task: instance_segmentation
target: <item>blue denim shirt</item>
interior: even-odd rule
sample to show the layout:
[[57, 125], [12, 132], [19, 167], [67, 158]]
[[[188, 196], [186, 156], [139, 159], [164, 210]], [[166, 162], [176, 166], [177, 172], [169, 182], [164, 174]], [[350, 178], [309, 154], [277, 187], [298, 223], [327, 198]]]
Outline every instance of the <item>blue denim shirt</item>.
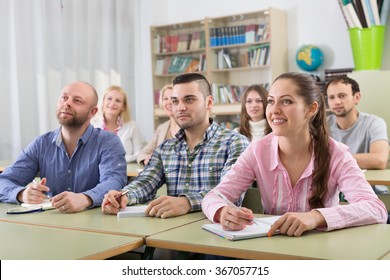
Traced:
[[47, 133], [37, 138], [22, 151], [14, 164], [6, 169], [0, 176], [0, 202], [17, 203], [17, 194], [36, 177], [38, 171], [41, 178], [47, 178], [47, 185], [51, 190], [47, 193], [52, 197], [62, 192], [67, 191], [78, 193], [82, 193], [90, 197], [93, 202], [92, 207], [100, 206], [103, 200], [104, 194], [113, 189], [119, 190], [127, 183], [125, 153], [123, 146], [120, 140], [115, 134], [96, 128], [90, 125], [87, 129], [83, 136], [79, 138], [76, 149], [70, 159], [67, 153], [61, 137], [61, 128]]

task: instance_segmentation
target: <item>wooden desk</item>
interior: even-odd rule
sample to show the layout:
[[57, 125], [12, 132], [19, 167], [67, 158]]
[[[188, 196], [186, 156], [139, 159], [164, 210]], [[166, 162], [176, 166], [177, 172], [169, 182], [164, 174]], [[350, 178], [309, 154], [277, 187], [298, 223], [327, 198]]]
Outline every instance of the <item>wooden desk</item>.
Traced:
[[203, 220], [171, 230], [150, 236], [146, 240], [146, 245], [152, 247], [217, 255], [247, 259], [326, 259], [343, 260], [362, 259], [366, 260], [371, 259], [379, 259], [387, 255], [390, 249], [390, 225], [380, 224], [351, 228], [329, 232], [321, 232], [315, 231], [307, 233], [300, 237], [291, 237], [279, 235], [271, 238], [264, 237], [260, 238], [237, 241], [229, 241], [202, 229], [202, 225], [210, 222], [207, 220]]
[[390, 252], [387, 254], [382, 258], [380, 259], [383, 260], [390, 260]]
[[0, 260], [21, 260], [62, 260], [85, 259], [106, 259], [143, 246], [143, 242], [142, 238], [119, 236], [87, 232], [37, 226], [4, 222], [0, 222], [0, 230], [2, 237], [0, 240]]
[[390, 169], [385, 169], [383, 170], [369, 170], [365, 171], [365, 177], [368, 182], [372, 185], [381, 185], [390, 186]]
[[142, 171], [144, 167], [143, 165], [136, 163], [128, 163], [127, 166], [127, 177], [137, 177], [140, 171]]
[[103, 233], [139, 237], [145, 238], [148, 236], [165, 231], [200, 220], [206, 219], [202, 212], [191, 213], [186, 215], [167, 219], [148, 217], [117, 218], [115, 215], [105, 215], [101, 213], [101, 208], [97, 208], [73, 214], [64, 214], [56, 210], [50, 210], [42, 212], [23, 214], [18, 214], [14, 215], [6, 214], [6, 210], [16, 206], [13, 204], [0, 203], [0, 221], [4, 221], [18, 223], [34, 225], [39, 225], [49, 227]]

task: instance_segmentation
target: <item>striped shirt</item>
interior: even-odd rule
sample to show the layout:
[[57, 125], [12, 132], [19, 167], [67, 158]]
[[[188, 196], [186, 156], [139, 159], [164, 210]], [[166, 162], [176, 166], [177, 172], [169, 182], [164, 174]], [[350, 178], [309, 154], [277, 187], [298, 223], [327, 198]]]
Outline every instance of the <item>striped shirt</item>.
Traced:
[[211, 124], [206, 131], [202, 141], [194, 147], [193, 151], [190, 150], [185, 139], [185, 132], [181, 129], [174, 138], [168, 139], [156, 148], [149, 162], [142, 173], [124, 189], [131, 190], [127, 193], [129, 200], [128, 204], [144, 203], [154, 198], [157, 191], [163, 184], [166, 184], [168, 196], [183, 196], [187, 197], [191, 205], [191, 211], [197, 211], [201, 210], [201, 202], [206, 193], [217, 185], [220, 181], [223, 175], [228, 171], [248, 145], [249, 142], [247, 138], [230, 130], [223, 128], [210, 120]]

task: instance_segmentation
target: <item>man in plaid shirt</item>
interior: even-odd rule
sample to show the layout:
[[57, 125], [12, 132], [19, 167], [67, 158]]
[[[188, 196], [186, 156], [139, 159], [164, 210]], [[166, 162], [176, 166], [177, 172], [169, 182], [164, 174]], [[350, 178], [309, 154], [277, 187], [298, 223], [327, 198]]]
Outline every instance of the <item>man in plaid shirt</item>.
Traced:
[[192, 212], [201, 210], [201, 202], [206, 193], [217, 185], [223, 176], [231, 167], [250, 142], [246, 137], [218, 125], [209, 117], [213, 104], [210, 85], [203, 75], [196, 73], [188, 73], [176, 77], [173, 82], [172, 103], [172, 109], [176, 121], [181, 129], [172, 139], [168, 139], [156, 148], [149, 162], [141, 174], [121, 191], [130, 190], [126, 195], [120, 196], [120, 191], [112, 190], [106, 195], [102, 204], [102, 212], [106, 214], [117, 214], [120, 209], [133, 204], [145, 203], [155, 198], [157, 190], [165, 183], [167, 188], [167, 196], [162, 196], [150, 202], [146, 211], [147, 215], [165, 218], [182, 215]]

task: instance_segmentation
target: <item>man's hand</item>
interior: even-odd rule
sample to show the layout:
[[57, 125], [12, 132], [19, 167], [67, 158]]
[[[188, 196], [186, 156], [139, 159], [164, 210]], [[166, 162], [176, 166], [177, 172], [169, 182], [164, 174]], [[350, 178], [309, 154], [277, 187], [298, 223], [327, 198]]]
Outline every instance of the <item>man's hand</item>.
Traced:
[[107, 214], [112, 214], [116, 215], [119, 211], [122, 207], [122, 209], [126, 207], [128, 202], [128, 199], [126, 195], [121, 195], [122, 191], [111, 190], [106, 194], [104, 198], [101, 206], [102, 208], [102, 213]]
[[29, 183], [23, 191], [19, 192], [17, 196], [17, 200], [22, 203], [38, 204], [41, 203], [48, 198], [46, 194], [43, 192], [47, 192], [51, 190], [50, 189], [46, 184], [46, 178], [43, 178], [40, 183], [34, 183], [36, 182]]
[[72, 213], [79, 212], [83, 211], [92, 205], [92, 201], [91, 198], [86, 195], [80, 193], [68, 192], [67, 191], [59, 194], [55, 196], [51, 199], [52, 205], [60, 211], [66, 213]]
[[187, 214], [191, 210], [191, 206], [189, 201], [185, 196], [179, 197], [166, 196], [162, 196], [150, 202], [146, 211], [147, 215], [154, 216], [162, 218], [166, 218], [183, 215]]

